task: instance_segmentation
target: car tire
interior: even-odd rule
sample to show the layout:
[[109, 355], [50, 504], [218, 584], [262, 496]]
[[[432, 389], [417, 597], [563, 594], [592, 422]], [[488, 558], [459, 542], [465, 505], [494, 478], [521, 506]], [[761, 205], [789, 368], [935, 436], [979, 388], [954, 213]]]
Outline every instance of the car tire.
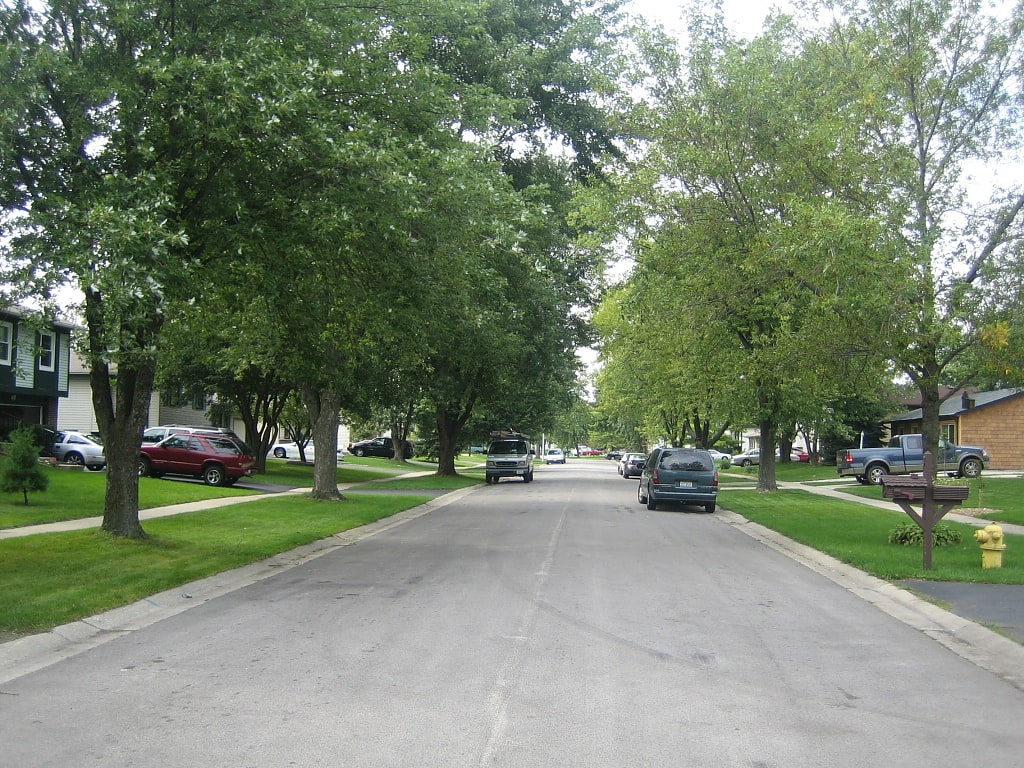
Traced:
[[705, 509], [706, 513], [711, 514], [715, 513], [716, 507], [716, 503], [709, 503], [705, 505]]
[[363, 457], [365, 452], [362, 448], [360, 448], [355, 450], [354, 454], [358, 457]]
[[210, 486], [221, 487], [226, 485], [228, 477], [224, 467], [218, 464], [211, 464], [203, 469], [202, 478], [205, 484]]
[[274, 457], [279, 459], [287, 457], [287, 453], [285, 449], [280, 447], [274, 449]]
[[750, 466], [752, 462], [748, 459], [743, 459], [745, 460], [742, 460], [740, 465], [745, 468]]
[[138, 477], [144, 477], [151, 476], [152, 471], [151, 462], [145, 457], [140, 457], [138, 461], [137, 469]]
[[646, 501], [646, 508], [649, 510], [657, 510], [657, 504], [653, 491], [648, 490]]
[[884, 465], [878, 464], [867, 466], [865, 473], [865, 477], [869, 485], [874, 485], [878, 486], [882, 484], [882, 478], [889, 474]]
[[961, 464], [959, 470], [959, 476], [966, 478], [976, 478], [981, 475], [983, 466], [981, 461], [975, 458], [967, 458]]
[[66, 453], [62, 463], [75, 466], [84, 466], [84, 458], [81, 454], [74, 451]]
[[638, 484], [637, 497], [638, 503], [642, 504], [646, 504], [647, 498], [643, 493], [643, 488], [642, 484]]
[[534, 478], [533, 476], [533, 472], [532, 471], [528, 473], [523, 475], [524, 482], [528, 483], [532, 482]]

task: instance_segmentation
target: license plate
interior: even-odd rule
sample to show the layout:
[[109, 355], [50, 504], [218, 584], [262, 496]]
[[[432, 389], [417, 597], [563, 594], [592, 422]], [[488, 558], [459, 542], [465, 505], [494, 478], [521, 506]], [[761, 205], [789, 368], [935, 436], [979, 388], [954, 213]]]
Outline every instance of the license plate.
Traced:
[[677, 487], [682, 488], [689, 488], [693, 487], [693, 483], [690, 481], [677, 481]]

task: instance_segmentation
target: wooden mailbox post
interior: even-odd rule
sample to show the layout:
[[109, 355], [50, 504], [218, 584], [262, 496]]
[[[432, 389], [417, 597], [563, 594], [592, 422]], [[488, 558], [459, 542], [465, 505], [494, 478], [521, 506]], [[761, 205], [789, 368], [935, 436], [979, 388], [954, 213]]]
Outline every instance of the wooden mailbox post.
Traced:
[[[933, 531], [935, 525], [954, 507], [958, 505], [968, 497], [971, 488], [965, 486], [935, 485], [935, 460], [932, 452], [924, 452], [924, 476], [883, 476], [883, 498], [890, 498], [902, 508], [923, 530], [923, 568], [930, 570], [932, 565]], [[922, 507], [920, 513], [911, 505], [918, 502]]]

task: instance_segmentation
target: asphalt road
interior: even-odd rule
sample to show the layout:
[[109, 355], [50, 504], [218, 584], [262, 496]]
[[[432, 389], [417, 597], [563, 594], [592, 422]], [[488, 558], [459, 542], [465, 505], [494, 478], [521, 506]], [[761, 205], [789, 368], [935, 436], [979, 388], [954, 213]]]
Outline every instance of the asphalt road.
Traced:
[[253, 583], [194, 595], [161, 619], [24, 674], [0, 680], [0, 766], [82, 766], [277, 768], [281, 766], [595, 768], [636, 766], [799, 767], [1022, 765], [1024, 689], [959, 656], [927, 634], [891, 616], [833, 578], [750, 535], [730, 515], [678, 509], [650, 512], [635, 502], [635, 482], [619, 479], [612, 462], [572, 462], [537, 469], [535, 482], [501, 481], [361, 538], [355, 535]]

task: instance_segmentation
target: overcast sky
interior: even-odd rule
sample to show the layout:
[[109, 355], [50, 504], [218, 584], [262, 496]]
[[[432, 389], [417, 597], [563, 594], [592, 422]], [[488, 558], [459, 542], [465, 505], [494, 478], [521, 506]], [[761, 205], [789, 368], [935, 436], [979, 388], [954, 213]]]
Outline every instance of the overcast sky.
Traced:
[[[770, 1], [764, 0], [723, 0], [723, 9], [728, 23], [733, 32], [745, 38], [751, 38], [760, 31], [764, 19], [772, 8], [784, 7], [788, 4], [783, 0]], [[685, 0], [630, 0], [629, 4], [637, 14], [662, 24], [670, 31], [679, 35], [684, 27], [681, 21], [683, 10], [690, 4]]]

